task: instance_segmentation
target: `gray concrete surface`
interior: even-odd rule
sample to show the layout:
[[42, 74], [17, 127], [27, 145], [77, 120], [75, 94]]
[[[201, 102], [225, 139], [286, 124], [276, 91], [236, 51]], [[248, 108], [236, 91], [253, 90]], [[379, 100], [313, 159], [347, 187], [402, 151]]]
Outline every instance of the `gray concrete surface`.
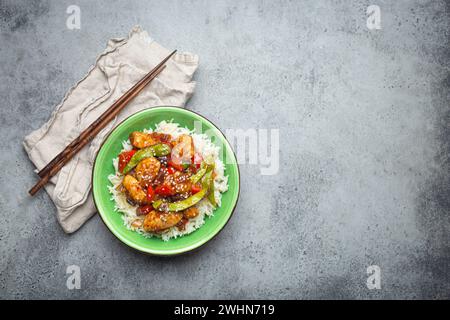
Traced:
[[[0, 298], [36, 298], [359, 298], [450, 298], [450, 188], [449, 25], [450, 7], [447, 1], [240, 1], [0, 1], [0, 120], [2, 174], [0, 178]], [[124, 36], [137, 23], [165, 46], [199, 53], [201, 65], [196, 76], [197, 90], [187, 107], [206, 116], [222, 128], [279, 128], [281, 141], [280, 170], [276, 176], [261, 176], [256, 165], [241, 165], [242, 191], [235, 215], [219, 236], [198, 252], [169, 259], [146, 256], [127, 248], [114, 238], [96, 215], [76, 234], [66, 236], [56, 222], [54, 206], [44, 192], [31, 199], [26, 191], [37, 179], [21, 145], [24, 135], [43, 124], [69, 87], [84, 75], [109, 38]], [[366, 9], [371, 3], [381, 7], [381, 31], [366, 28]], [[366, 286], [366, 267], [377, 264], [381, 269], [381, 290], [369, 290]], [[71, 3], [81, 7], [81, 30], [68, 30], [66, 9]], [[81, 290], [67, 290], [67, 265], [79, 265], [81, 269]]]

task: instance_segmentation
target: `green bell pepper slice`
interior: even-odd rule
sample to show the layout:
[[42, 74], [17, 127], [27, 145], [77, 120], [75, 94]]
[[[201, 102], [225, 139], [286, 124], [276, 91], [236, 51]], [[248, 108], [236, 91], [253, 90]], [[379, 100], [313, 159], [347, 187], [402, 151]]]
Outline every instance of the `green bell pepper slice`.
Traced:
[[[202, 200], [208, 191], [208, 189], [203, 188], [202, 190], [191, 196], [183, 200], [175, 202], [169, 203], [167, 203], [167, 207], [168, 211], [176, 212], [185, 210], [186, 209], [193, 206], [199, 202], [201, 200]], [[159, 209], [163, 203], [164, 202], [160, 200], [156, 200], [152, 204], [155, 209]]]
[[214, 181], [213, 172], [214, 166], [210, 166], [212, 167], [209, 167], [206, 173], [203, 178], [202, 183], [202, 187], [207, 189], [208, 191], [208, 199], [213, 206], [216, 207], [217, 205], [214, 192]]
[[190, 180], [192, 184], [195, 184], [200, 181], [200, 180], [205, 174], [207, 172], [208, 166], [205, 162], [202, 162], [199, 170], [195, 174], [190, 177]]
[[124, 175], [125, 174], [135, 167], [142, 160], [146, 158], [153, 157], [158, 157], [168, 155], [171, 151], [171, 147], [166, 144], [158, 144], [140, 150], [135, 153], [127, 164], [123, 170]]
[[197, 173], [190, 177], [190, 180], [192, 184], [196, 184], [205, 174], [206, 172], [206, 168], [201, 168], [203, 169], [200, 169]]
[[208, 197], [208, 199], [215, 208], [217, 206], [217, 202], [215, 198], [215, 193], [214, 180], [212, 177], [210, 184], [209, 192]]

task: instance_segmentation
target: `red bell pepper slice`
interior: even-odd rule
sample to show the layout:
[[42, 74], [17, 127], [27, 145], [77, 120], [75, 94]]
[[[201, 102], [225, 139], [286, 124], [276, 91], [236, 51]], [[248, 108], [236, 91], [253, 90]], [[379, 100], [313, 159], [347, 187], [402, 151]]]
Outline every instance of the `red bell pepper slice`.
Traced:
[[123, 170], [128, 163], [136, 152], [136, 150], [132, 149], [134, 150], [126, 151], [125, 151], [119, 154], [119, 161], [118, 165], [120, 173], [121, 172], [123, 172]]
[[174, 174], [176, 171], [176, 169], [172, 166], [168, 166], [167, 169], [168, 174]]
[[192, 194], [194, 194], [202, 190], [202, 187], [198, 184], [194, 184], [191, 186], [191, 190]]
[[157, 189], [154, 190], [156, 194], [163, 196], [170, 196], [174, 194], [174, 192], [171, 186], [167, 185], [161, 185], [155, 188]]
[[183, 164], [178, 164], [171, 160], [169, 160], [168, 163], [169, 166], [174, 168], [179, 171], [183, 171], [184, 169], [184, 168]]
[[147, 199], [148, 201], [152, 201], [154, 199], [155, 193], [155, 192], [151, 185], [149, 187], [148, 185], [147, 192]]

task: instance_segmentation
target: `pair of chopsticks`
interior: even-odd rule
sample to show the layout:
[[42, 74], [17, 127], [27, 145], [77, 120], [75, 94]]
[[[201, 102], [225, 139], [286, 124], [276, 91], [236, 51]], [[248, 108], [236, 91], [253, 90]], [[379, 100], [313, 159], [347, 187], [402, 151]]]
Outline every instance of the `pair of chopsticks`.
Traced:
[[29, 190], [30, 195], [34, 195], [66, 164], [104, 128], [105, 128], [107, 124], [119, 114], [130, 101], [134, 98], [166, 67], [165, 64], [178, 50], [174, 50], [154, 68], [132, 87], [114, 103], [97, 119], [63, 150], [42, 169], [37, 173], [41, 179]]

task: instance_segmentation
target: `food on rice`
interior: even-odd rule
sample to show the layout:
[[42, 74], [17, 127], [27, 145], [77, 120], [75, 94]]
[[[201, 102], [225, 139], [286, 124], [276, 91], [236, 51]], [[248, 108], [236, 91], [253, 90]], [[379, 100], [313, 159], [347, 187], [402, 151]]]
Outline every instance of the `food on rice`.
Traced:
[[115, 203], [115, 210], [122, 213], [123, 220], [126, 227], [148, 237], [159, 237], [166, 241], [193, 232], [204, 224], [205, 217], [213, 215], [214, 210], [221, 205], [221, 194], [228, 190], [228, 177], [224, 175], [224, 164], [219, 158], [219, 147], [213, 144], [207, 135], [195, 133], [186, 128], [182, 128], [176, 123], [163, 121], [156, 125], [155, 130], [136, 131], [131, 133], [128, 140], [122, 143], [123, 148], [118, 157], [113, 160], [115, 174], [108, 176], [110, 183], [109, 190]]

